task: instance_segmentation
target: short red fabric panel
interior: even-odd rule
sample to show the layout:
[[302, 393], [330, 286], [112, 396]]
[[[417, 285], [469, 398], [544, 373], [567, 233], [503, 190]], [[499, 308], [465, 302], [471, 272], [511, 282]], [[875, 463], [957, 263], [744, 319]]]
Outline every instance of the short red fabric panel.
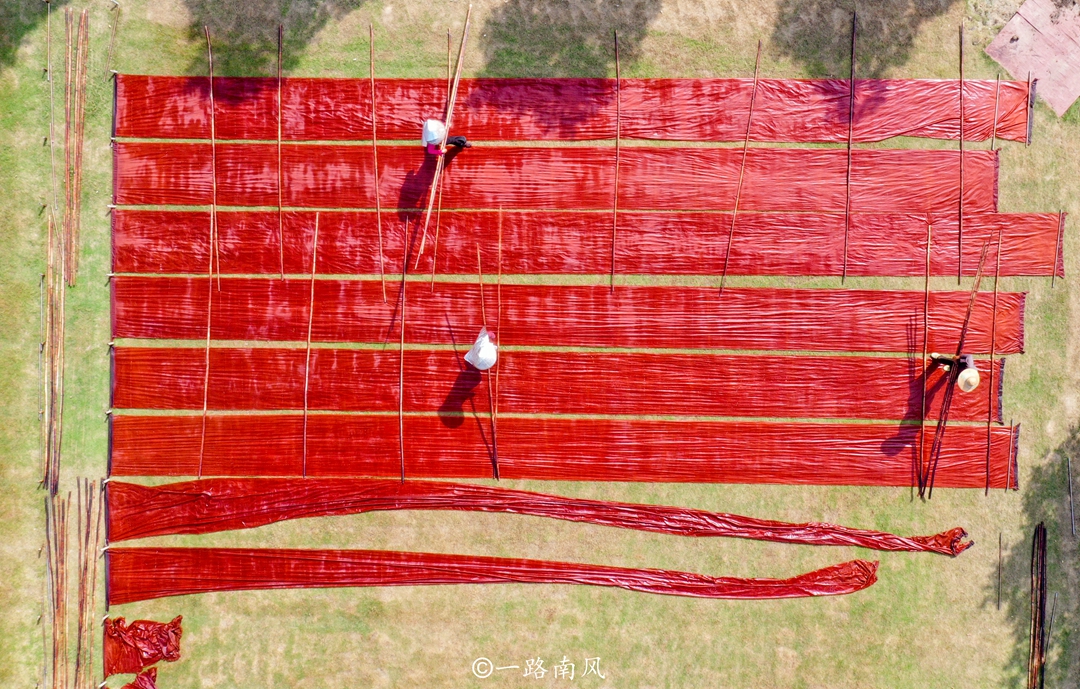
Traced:
[[[454, 133], [481, 140], [579, 140], [615, 138], [616, 127], [616, 82], [609, 79], [462, 79], [455, 108]], [[698, 141], [741, 141], [745, 135], [749, 102], [754, 86], [753, 79], [626, 79], [621, 82], [621, 134], [623, 138]], [[959, 139], [959, 81], [958, 80], [856, 80], [854, 141], [878, 141], [897, 136]], [[761, 79], [757, 86], [751, 140], [772, 142], [847, 141], [850, 85], [846, 80]], [[204, 77], [121, 75], [117, 76], [115, 136], [141, 138], [210, 138], [209, 80]], [[367, 79], [320, 79], [288, 78], [281, 81], [282, 136], [285, 141], [371, 139], [370, 86]], [[216, 131], [219, 139], [277, 139], [277, 80], [272, 78], [215, 78]], [[441, 115], [447, 96], [445, 79], [379, 79], [377, 83], [377, 114], [380, 139], [418, 139], [422, 120]], [[989, 139], [994, 129], [995, 81], [965, 80], [964, 136], [968, 141]], [[997, 138], [1019, 141], [1027, 140], [1027, 83], [1002, 81], [997, 94]]]
[[687, 572], [492, 557], [387, 551], [190, 548], [117, 548], [107, 551], [107, 604], [116, 605], [156, 598], [218, 591], [369, 586], [404, 586], [448, 584], [513, 583], [572, 584], [612, 587], [647, 593], [705, 598], [754, 599], [791, 598], [852, 593], [876, 583], [877, 562], [854, 560], [786, 579], [714, 577]]
[[[499, 359], [498, 409], [503, 413], [548, 414], [648, 414], [756, 417], [892, 419], [917, 419], [922, 411], [922, 363], [914, 359], [855, 357], [728, 356], [678, 354], [530, 352], [503, 351]], [[300, 410], [304, 409], [305, 349], [212, 349], [210, 355], [208, 407], [213, 410]], [[114, 350], [113, 408], [201, 410], [206, 356], [202, 348], [118, 348]], [[395, 351], [313, 349], [307, 378], [309, 410], [397, 412], [398, 406], [399, 353]], [[405, 411], [488, 410], [491, 403], [483, 375], [463, 362], [458, 352], [407, 350], [405, 354]], [[1003, 360], [998, 361], [994, 389], [987, 383], [971, 393], [954, 395], [949, 414], [950, 421], [986, 421], [990, 402], [999, 421]], [[927, 418], [936, 420], [947, 375], [934, 366], [928, 379]], [[977, 361], [984, 382], [989, 380], [989, 361]]]
[[[517, 345], [898, 352], [922, 351], [924, 293], [920, 291], [831, 290], [754, 288], [724, 289], [685, 287], [643, 287], [502, 285], [501, 316], [497, 316], [496, 287], [486, 286], [489, 324], [500, 323], [499, 335], [504, 343]], [[309, 279], [222, 278], [213, 288], [212, 339], [306, 341], [311, 284]], [[208, 279], [119, 276], [113, 278], [113, 337], [206, 339]], [[400, 282], [387, 282], [388, 301], [384, 303], [378, 280], [317, 280], [312, 338], [315, 342], [398, 342], [400, 335], [398, 315]], [[477, 284], [441, 283], [432, 292], [426, 281], [408, 283], [406, 315], [406, 342], [462, 345], [473, 341], [482, 324]], [[970, 298], [967, 292], [930, 293], [930, 350], [954, 352]], [[1005, 355], [1023, 351], [1023, 293], [999, 293], [996, 352]], [[993, 293], [981, 292], [976, 301], [964, 349], [971, 353], [990, 352]]]
[[[442, 186], [444, 208], [611, 209], [613, 201], [615, 147], [476, 147], [452, 156]], [[732, 210], [743, 158], [741, 148], [682, 148], [631, 146], [620, 151], [619, 208], [627, 210]], [[958, 150], [854, 150], [851, 165], [851, 211], [856, 212], [948, 212], [957, 208], [960, 187]], [[847, 197], [847, 152], [840, 149], [751, 148], [748, 152], [739, 206], [742, 211], [844, 211]], [[120, 205], [208, 205], [213, 201], [211, 144], [116, 142], [114, 158], [114, 199]], [[282, 147], [283, 204], [290, 207], [375, 208], [371, 147], [357, 145], [290, 144]], [[217, 204], [221, 206], [277, 206], [278, 154], [275, 144], [217, 144]], [[426, 208], [436, 160], [417, 145], [380, 147], [380, 202], [384, 208]], [[996, 211], [997, 151], [973, 150], [965, 152], [964, 208], [968, 212]]]
[[[620, 212], [617, 219], [616, 272], [622, 274], [720, 274], [727, 255], [729, 275], [839, 275], [843, 270], [843, 214], [801, 213], [739, 213], [729, 256], [726, 250], [731, 223], [731, 214], [691, 212]], [[610, 271], [611, 215], [603, 212], [506, 212], [502, 213], [502, 272], [509, 274], [602, 274]], [[118, 209], [113, 212], [113, 271], [119, 273], [200, 273], [207, 270], [210, 212]], [[1002, 231], [1001, 276], [1053, 274], [1060, 219], [1057, 214], [983, 214], [964, 215], [964, 274], [975, 275], [984, 241], [991, 242], [986, 265], [996, 267], [998, 230]], [[856, 214], [850, 217], [847, 275], [870, 276], [924, 276], [927, 216]], [[278, 212], [218, 212], [218, 254], [223, 274], [275, 274], [279, 271]], [[321, 212], [317, 271], [322, 274], [379, 274], [376, 213], [364, 211]], [[439, 231], [438, 272], [476, 274], [476, 245], [480, 243], [485, 273], [498, 271], [500, 213], [487, 211], [444, 211], [431, 221], [430, 234]], [[314, 212], [286, 211], [281, 220], [285, 272], [310, 273]], [[953, 276], [957, 273], [957, 213], [932, 215], [932, 274]], [[400, 274], [404, 232], [396, 213], [383, 216], [384, 270]], [[429, 274], [434, 253], [426, 249], [416, 270]], [[1059, 278], [1065, 276], [1060, 250], [1056, 261]]]
[[[501, 478], [548, 480], [911, 486], [919, 444], [919, 425], [622, 420], [500, 417], [498, 421], [498, 465]], [[303, 415], [207, 416], [202, 475], [209, 476], [300, 476], [303, 470]], [[309, 414], [308, 418], [306, 472], [311, 477], [400, 477], [398, 415]], [[462, 415], [405, 416], [405, 475], [410, 478], [492, 478], [493, 472], [489, 419], [465, 411]], [[111, 476], [193, 476], [198, 475], [203, 422], [201, 416], [114, 416]], [[948, 427], [939, 460], [935, 485], [942, 488], [982, 488], [987, 485], [986, 428], [982, 425]], [[1010, 468], [1017, 428], [994, 428], [992, 434], [989, 486], [1003, 488], [1016, 480], [1016, 468]], [[934, 429], [929, 426], [924, 449], [929, 454]]]
[[822, 546], [856, 546], [888, 551], [931, 552], [955, 556], [972, 545], [963, 529], [957, 527], [931, 536], [903, 537], [887, 533], [821, 523], [798, 524], [678, 507], [590, 500], [478, 485], [445, 482], [356, 479], [213, 479], [149, 486], [112, 481], [106, 485], [109, 542], [174, 534], [196, 534], [257, 527], [289, 519], [355, 514], [383, 510], [456, 510], [529, 515], [691, 537], [727, 537]]

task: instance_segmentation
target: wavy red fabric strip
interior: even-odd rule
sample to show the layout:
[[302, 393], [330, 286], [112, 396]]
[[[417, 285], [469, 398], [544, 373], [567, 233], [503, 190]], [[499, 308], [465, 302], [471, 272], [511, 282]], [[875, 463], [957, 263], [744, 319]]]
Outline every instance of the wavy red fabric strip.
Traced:
[[[544, 414], [651, 414], [742, 417], [917, 419], [922, 409], [922, 362], [912, 359], [869, 357], [832, 357], [503, 351], [500, 356], [499, 410], [503, 413]], [[305, 377], [306, 349], [212, 348], [210, 354], [208, 408], [214, 410], [303, 410], [306, 380], [310, 410], [391, 412], [398, 409], [399, 356], [397, 352], [347, 349], [312, 349], [309, 374]], [[205, 361], [204, 348], [117, 348], [114, 352], [112, 404], [113, 408], [194, 410], [202, 408]], [[405, 354], [405, 411], [416, 412], [492, 408], [482, 373], [464, 363], [461, 352], [408, 350]], [[949, 410], [949, 421], [985, 421], [992, 404], [994, 420], [1002, 421], [1000, 405], [1004, 360], [998, 360], [994, 390], [986, 383], [971, 393], [955, 395]], [[936, 366], [929, 369], [927, 418], [936, 420], [948, 375]], [[989, 360], [977, 361], [983, 380], [989, 380]]]
[[322, 479], [210, 479], [150, 487], [114, 481], [107, 484], [109, 542], [174, 534], [198, 534], [257, 527], [289, 519], [355, 514], [387, 510], [451, 510], [519, 514], [691, 537], [726, 537], [820, 546], [855, 546], [886, 551], [931, 552], [955, 557], [973, 544], [960, 527], [930, 536], [903, 537], [883, 532], [819, 523], [789, 523], [680, 507], [601, 501], [468, 484], [425, 481]]
[[699, 598], [752, 599], [793, 598], [854, 593], [876, 583], [877, 562], [854, 560], [786, 579], [716, 577], [670, 570], [641, 569], [508, 558], [386, 551], [193, 548], [114, 548], [107, 551], [108, 604], [115, 605], [163, 597], [225, 591], [272, 589], [500, 583], [570, 584], [615, 587], [638, 592]]
[[[443, 208], [611, 209], [615, 147], [491, 147], [449, 153], [443, 192]], [[620, 149], [619, 210], [732, 210], [743, 158], [741, 149], [636, 146]], [[948, 212], [957, 208], [960, 188], [958, 150], [864, 149], [854, 151], [851, 162], [851, 212], [917, 213]], [[747, 154], [739, 208], [743, 211], [844, 211], [846, 201], [847, 152], [836, 148], [750, 148]], [[117, 142], [114, 146], [114, 201], [122, 205], [209, 205], [213, 199], [210, 143]], [[358, 145], [289, 144], [282, 146], [283, 205], [290, 207], [375, 208], [372, 148]], [[278, 150], [275, 144], [217, 144], [217, 203], [221, 206], [277, 206]], [[379, 150], [379, 192], [383, 208], [425, 209], [437, 159], [417, 146], [382, 146]], [[996, 211], [998, 152], [984, 150], [965, 150], [964, 210], [970, 213]]]
[[[841, 275], [843, 265], [844, 215], [815, 213], [739, 213], [728, 266], [728, 275]], [[620, 212], [617, 217], [616, 267], [619, 274], [717, 274], [722, 270], [731, 222], [731, 214], [696, 212]], [[561, 211], [545, 212], [502, 212], [502, 271], [507, 274], [603, 274], [610, 270], [610, 213]], [[112, 213], [113, 273], [201, 273], [207, 266], [209, 212], [117, 209]], [[1034, 275], [1064, 277], [1064, 266], [1058, 243], [1058, 214], [983, 214], [964, 215], [964, 274], [975, 275], [984, 242], [991, 241], [986, 265], [997, 265], [997, 230], [1002, 229], [1001, 276]], [[924, 276], [927, 216], [915, 214], [858, 214], [851, 216], [847, 274], [863, 276]], [[276, 211], [217, 212], [218, 258], [225, 274], [277, 274], [279, 270], [278, 219]], [[322, 274], [379, 274], [378, 241], [375, 213], [368, 211], [320, 212], [318, 271]], [[476, 245], [480, 243], [484, 265], [497, 269], [499, 213], [488, 211], [443, 211], [439, 216], [438, 273], [475, 274]], [[283, 214], [284, 265], [286, 273], [309, 273], [315, 213], [289, 210]], [[957, 271], [957, 217], [955, 213], [933, 215], [932, 274], [954, 276]], [[383, 219], [384, 262], [387, 273], [400, 273], [404, 234], [398, 219]], [[424, 251], [416, 270], [430, 274], [433, 251]]]
[[[615, 81], [608, 79], [532, 79], [462, 79], [454, 114], [454, 133], [481, 140], [578, 140], [615, 138]], [[622, 138], [698, 141], [741, 141], [745, 135], [753, 79], [623, 79], [620, 84]], [[856, 142], [878, 141], [897, 136], [959, 139], [959, 84], [958, 80], [872, 79], [857, 81], [853, 137]], [[774, 142], [846, 142], [850, 86], [846, 80], [758, 79], [750, 140]], [[203, 77], [150, 76], [117, 74], [115, 135], [122, 138], [210, 138], [209, 78]], [[367, 79], [321, 79], [289, 78], [282, 81], [282, 135], [285, 140], [367, 140], [371, 138], [370, 87]], [[220, 139], [277, 139], [277, 79], [220, 77], [215, 79], [216, 133]], [[447, 97], [445, 79], [381, 79], [376, 81], [379, 139], [418, 139], [422, 120], [441, 114]], [[964, 137], [970, 141], [989, 139], [994, 128], [995, 82], [991, 80], [964, 80]], [[997, 101], [997, 138], [1025, 142], [1027, 131], [1026, 82], [1001, 81]]]
[[[668, 421], [594, 418], [521, 418], [500, 414], [498, 422], [499, 473], [502, 478], [543, 480], [909, 486], [916, 480], [913, 473], [919, 445], [919, 425], [903, 424], [790, 423], [747, 421]], [[298, 476], [302, 474], [303, 415], [211, 415], [206, 418], [203, 476]], [[307, 419], [307, 477], [400, 477], [397, 414], [310, 414]], [[405, 416], [405, 475], [410, 478], [484, 479], [493, 477], [489, 419], [465, 409], [456, 414]], [[111, 476], [195, 476], [199, 470], [202, 426], [201, 416], [115, 416], [112, 421]], [[949, 426], [938, 464], [935, 486], [945, 488], [983, 488], [986, 484], [986, 426]], [[990, 485], [995, 488], [1015, 487], [1016, 471], [1008, 468], [1019, 428], [994, 427], [991, 434]], [[934, 434], [931, 426], [927, 432], [925, 447], [928, 453]]]
[[[517, 346], [642, 347], [725, 349], [905, 352], [922, 351], [924, 291], [726, 288], [721, 299], [716, 288], [623, 286], [613, 291], [607, 286], [502, 285], [500, 338]], [[222, 278], [209, 295], [207, 278], [179, 278], [118, 276], [111, 279], [114, 338], [205, 339], [208, 295], [212, 297], [212, 338], [218, 340], [306, 341], [311, 279]], [[388, 301], [384, 304], [378, 280], [316, 280], [313, 342], [397, 342], [400, 334], [397, 312], [400, 283], [386, 284]], [[474, 340], [483, 322], [477, 284], [441, 283], [432, 291], [425, 286], [409, 290], [406, 343], [466, 345]], [[930, 350], [955, 351], [970, 297], [967, 292], [930, 293]], [[996, 352], [1005, 355], [1023, 351], [1023, 293], [999, 293]], [[978, 294], [964, 348], [971, 353], [990, 352], [994, 294], [985, 292]], [[495, 304], [496, 287], [486, 286], [487, 304]]]

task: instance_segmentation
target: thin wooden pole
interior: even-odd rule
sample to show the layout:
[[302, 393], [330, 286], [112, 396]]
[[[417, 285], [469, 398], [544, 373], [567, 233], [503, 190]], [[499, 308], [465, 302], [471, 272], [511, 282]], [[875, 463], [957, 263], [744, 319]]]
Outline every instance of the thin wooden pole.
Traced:
[[65, 207], [61, 224], [61, 268], [62, 280], [66, 280], [69, 273], [70, 233], [70, 224], [73, 213], [72, 208], [73, 195], [71, 173], [73, 160], [72, 129], [73, 96], [72, 89], [74, 73], [74, 35], [75, 31], [72, 8], [65, 8], [65, 31], [66, 43], [65, 66], [65, 123], [64, 146], [64, 185]]
[[719, 293], [722, 295], [725, 286], [734, 234], [740, 202], [752, 125], [752, 120], [759, 78], [760, 59], [762, 44], [759, 39], [757, 50], [753, 84], [748, 112], [747, 126], [743, 146], [735, 200], [732, 214], [732, 218], [724, 258]]
[[114, 4], [115, 14], [114, 20], [112, 26], [108, 51], [104, 75], [107, 82], [111, 75], [111, 63], [115, 47], [115, 43], [118, 25], [121, 17], [121, 7], [116, 0], [111, 0]]
[[211, 235], [212, 241], [211, 251], [212, 257], [211, 271], [213, 274], [213, 261], [217, 261], [217, 287], [220, 292], [220, 257], [218, 252], [217, 219], [217, 185], [216, 162], [216, 111], [214, 93], [214, 74], [210, 34], [208, 26], [203, 26], [207, 42], [209, 72], [210, 126], [211, 131], [212, 187], [211, 220], [212, 231]]
[[990, 150], [992, 151], [996, 149], [996, 137], [998, 121], [999, 111], [1000, 76], [1000, 73], [996, 74], [995, 87], [995, 94], [994, 117], [992, 129], [992, 134]]
[[1034, 100], [1032, 74], [1029, 69], [1027, 81], [1026, 100], [1027, 129], [1025, 146], [1030, 146], [1033, 132], [1033, 120]]
[[618, 36], [617, 30], [613, 32], [614, 42], [616, 77], [616, 122], [615, 145], [615, 163], [613, 193], [613, 204], [610, 263], [610, 290], [614, 291], [614, 279], [616, 267], [616, 242], [618, 207], [619, 178], [621, 151], [621, 71]]
[[1070, 454], [1066, 454], [1067, 466], [1067, 476], [1069, 503], [1071, 535], [1074, 539], [1076, 535], [1075, 522], [1074, 504], [1073, 495], [1073, 485], [1071, 475], [1071, 458]]
[[932, 232], [932, 222], [928, 214], [927, 223], [924, 298], [923, 360], [923, 375], [921, 396], [920, 435], [918, 465], [918, 484], [920, 497], [925, 485], [925, 467], [926, 463], [925, 444], [927, 406], [928, 376], [930, 367], [929, 360], [928, 338], [929, 324], [929, 305], [931, 262]]
[[854, 121], [856, 84], [855, 84], [857, 13], [853, 11], [851, 46], [850, 56], [849, 99], [849, 121], [847, 143], [845, 219], [842, 276], [842, 285], [846, 280], [848, 261], [848, 255], [850, 224], [851, 192], [851, 178], [853, 139], [853, 129]]
[[1063, 211], [1059, 211], [1058, 217], [1059, 216], [1058, 228], [1055, 251], [1053, 258], [1051, 288], [1055, 287], [1058, 259], [1061, 251], [1062, 235], [1063, 237], [1065, 215]]
[[213, 291], [214, 268], [214, 258], [212, 248], [215, 242], [215, 226], [212, 213], [209, 227], [208, 244], [208, 265], [206, 338], [205, 345], [203, 393], [198, 471], [197, 475], [201, 479], [204, 462], [207, 420], [210, 369], [210, 357]]
[[[498, 272], [497, 281], [497, 321], [496, 326], [497, 338], [497, 342], [500, 347], [503, 345], [501, 326], [501, 289], [502, 267], [502, 246], [503, 224], [503, 214], [502, 209], [500, 206], [498, 220], [498, 239], [497, 268]], [[495, 372], [495, 391], [493, 419], [497, 419], [499, 396], [499, 374], [501, 367], [497, 357]]]
[[309, 315], [306, 339], [306, 344], [303, 409], [303, 435], [302, 458], [302, 476], [306, 478], [308, 425], [310, 365], [311, 357], [311, 345], [313, 322], [317, 265], [317, 247], [319, 224], [319, 212], [316, 212], [312, 250], [312, 260], [309, 303]]
[[[489, 403], [489, 414], [491, 421], [493, 462], [492, 460], [493, 478], [499, 480], [499, 471], [497, 441], [497, 430], [495, 416], [495, 406], [491, 375], [490, 371], [486, 377]], [[478, 271], [478, 285], [480, 296], [483, 329], [487, 330], [485, 295], [480, 247], [478, 242], [476, 248]]]
[[81, 221], [81, 196], [82, 168], [85, 134], [85, 125], [86, 87], [88, 79], [89, 47], [89, 11], [84, 9], [81, 14], [78, 29], [76, 52], [76, 71], [74, 84], [73, 129], [74, 152], [73, 154], [71, 215], [69, 245], [69, 263], [68, 286], [75, 286], [78, 270]]
[[986, 427], [986, 455], [985, 470], [986, 476], [985, 495], [989, 494], [991, 463], [992, 424], [994, 413], [995, 386], [996, 360], [996, 328], [998, 305], [1002, 244], [1003, 226], [999, 225], [997, 240], [995, 278], [992, 311], [991, 344], [990, 357], [990, 373], [988, 389], [988, 415]]
[[284, 280], [283, 223], [283, 177], [282, 154], [282, 131], [283, 127], [282, 116], [283, 46], [283, 25], [279, 24], [278, 29], [277, 80], [277, 91], [276, 96], [277, 116], [277, 186], [279, 265], [279, 271], [280, 279]]
[[[433, 252], [430, 287], [430, 291], [433, 292], [437, 267], [437, 252], [439, 244], [439, 240], [441, 224], [441, 212], [443, 185], [439, 185], [436, 215], [436, 223], [433, 247]], [[449, 109], [452, 81], [451, 32], [449, 28], [447, 31], [447, 94], [446, 109]]]
[[959, 72], [960, 76], [959, 85], [960, 91], [959, 114], [959, 174], [960, 172], [958, 203], [958, 285], [961, 284], [963, 265], [963, 203], [965, 174], [965, 167], [964, 140], [965, 136], [964, 123], [965, 112], [964, 107], [964, 26], [961, 22], [959, 29]]
[[380, 282], [382, 293], [383, 303], [387, 302], [385, 278], [385, 263], [381, 215], [381, 201], [379, 187], [378, 147], [377, 133], [375, 63], [373, 25], [369, 23], [369, 69], [371, 101], [372, 135], [372, 145], [374, 180], [376, 208], [376, 220], [378, 240]]
[[402, 273], [401, 277], [400, 298], [401, 303], [400, 312], [399, 375], [399, 403], [398, 407], [399, 433], [400, 473], [401, 483], [405, 483], [405, 456], [404, 433], [404, 369], [405, 357], [404, 353], [406, 322], [406, 302], [407, 268], [409, 253], [409, 224], [407, 219], [404, 224]]
[[439, 185], [442, 171], [445, 165], [446, 142], [449, 135], [456, 98], [463, 66], [463, 58], [470, 26], [472, 5], [470, 4], [468, 8], [461, 41], [457, 58], [457, 65], [450, 96], [450, 101], [448, 105], [443, 138], [440, 144], [440, 154], [438, 158], [429, 195], [429, 199], [426, 210], [418, 257], [423, 254], [431, 214], [434, 205], [436, 190]]
[[[1009, 447], [1009, 454], [1007, 462], [1007, 473], [1004, 491], [1006, 493], [1008, 492], [1011, 482], [1011, 471], [1014, 458], [1013, 454], [1014, 452], [1014, 444], [1010, 438]], [[1010, 418], [1009, 424], [1009, 428], [1013, 429], [1013, 419]]]

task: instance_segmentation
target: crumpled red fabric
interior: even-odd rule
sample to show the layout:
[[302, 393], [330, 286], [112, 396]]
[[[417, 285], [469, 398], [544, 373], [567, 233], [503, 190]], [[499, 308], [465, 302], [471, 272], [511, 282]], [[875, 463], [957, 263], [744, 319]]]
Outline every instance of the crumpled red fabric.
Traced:
[[[104, 661], [104, 672], [106, 677], [116, 674], [137, 673], [161, 660], [172, 662], [180, 659], [180, 645], [182, 616], [178, 616], [166, 623], [138, 619], [127, 626], [123, 617], [119, 617], [105, 620], [103, 653]], [[156, 677], [150, 677], [151, 684], [145, 686], [136, 684], [128, 685], [146, 689], [153, 686], [152, 682]]]
[[121, 689], [158, 689], [156, 684], [157, 672], [157, 667], [152, 667], [145, 671], [138, 674], [133, 681], [124, 685]]

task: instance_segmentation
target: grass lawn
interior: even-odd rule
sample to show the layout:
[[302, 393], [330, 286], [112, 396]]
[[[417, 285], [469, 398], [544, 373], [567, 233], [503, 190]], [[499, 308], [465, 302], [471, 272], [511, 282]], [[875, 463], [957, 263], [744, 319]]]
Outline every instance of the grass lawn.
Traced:
[[[586, 497], [675, 504], [795, 521], [821, 520], [915, 535], [961, 525], [977, 543], [955, 561], [938, 556], [801, 547], [721, 539], [683, 539], [513, 516], [408, 512], [297, 521], [236, 533], [153, 539], [153, 544], [303, 547], [377, 548], [553, 559], [742, 576], [787, 576], [855, 557], [880, 560], [879, 583], [863, 593], [838, 598], [753, 602], [691, 600], [585, 587], [512, 585], [248, 592], [174, 598], [115, 607], [110, 614], [162, 620], [184, 615], [183, 659], [159, 667], [161, 687], [418, 687], [531, 686], [567, 680], [522, 678], [520, 669], [477, 680], [469, 668], [480, 655], [503, 667], [539, 657], [549, 669], [565, 655], [578, 666], [574, 684], [592, 687], [1014, 687], [1023, 682], [1027, 657], [1030, 531], [1044, 519], [1050, 532], [1050, 591], [1060, 593], [1046, 686], [1080, 686], [1077, 541], [1070, 536], [1063, 453], [1080, 450], [1080, 259], [1080, 107], [1059, 120], [1040, 102], [1032, 146], [1005, 142], [1001, 151], [1000, 210], [1071, 212], [1064, 243], [1068, 279], [1004, 279], [1002, 289], [1027, 291], [1027, 354], [1010, 358], [1005, 377], [1005, 416], [1021, 423], [1019, 493], [939, 490], [930, 503], [913, 502], [907, 489], [502, 482], [506, 485]], [[0, 386], [7, 415], [0, 442], [0, 686], [29, 687], [42, 680], [43, 519], [40, 477], [39, 278], [44, 269], [45, 205], [50, 199], [49, 84], [46, 78], [45, 2], [0, 0]], [[487, 0], [475, 2], [465, 76], [614, 76], [611, 29], [619, 29], [624, 77], [750, 76], [757, 40], [764, 40], [761, 74], [769, 77], [847, 76], [851, 2], [785, 0], [722, 3], [711, 0]], [[465, 0], [427, 2], [124, 0], [111, 68], [132, 73], [205, 74], [204, 24], [215, 36], [215, 67], [221, 75], [273, 75], [278, 22], [286, 25], [286, 72], [298, 76], [367, 77], [367, 23], [374, 23], [379, 77], [444, 77], [446, 30], [461, 31]], [[92, 35], [79, 281], [69, 292], [63, 485], [73, 488], [76, 476], [100, 477], [105, 473], [109, 322], [108, 297], [112, 84], [105, 75], [113, 3], [88, 2]], [[860, 76], [956, 77], [958, 25], [967, 22], [966, 77], [993, 78], [999, 68], [981, 51], [1020, 2], [913, 0], [860, 5]], [[52, 20], [53, 60], [62, 130], [63, 4], [56, 0]], [[758, 280], [740, 284], [837, 285], [838, 279]], [[996, 607], [999, 533], [1005, 543], [1002, 606]], [[908, 287], [912, 280], [852, 280], [852, 286]], [[599, 657], [604, 678], [582, 675], [585, 657]], [[956, 147], [945, 142], [895, 141], [886, 145]]]

